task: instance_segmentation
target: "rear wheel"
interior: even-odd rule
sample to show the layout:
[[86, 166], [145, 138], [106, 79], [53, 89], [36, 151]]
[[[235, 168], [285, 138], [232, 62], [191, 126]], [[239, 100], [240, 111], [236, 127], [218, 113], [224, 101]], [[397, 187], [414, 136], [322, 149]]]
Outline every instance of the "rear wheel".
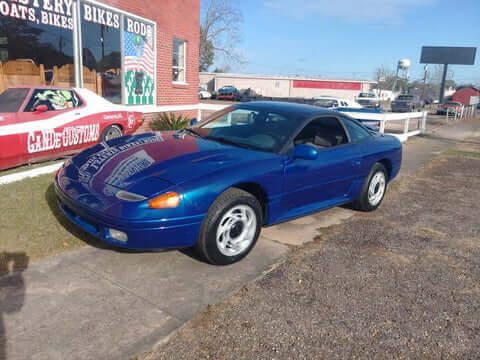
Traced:
[[120, 127], [116, 125], [110, 125], [112, 126], [108, 126], [102, 133], [101, 137], [101, 141], [107, 141], [112, 140], [119, 137], [124, 136]]
[[218, 197], [210, 208], [202, 224], [198, 240], [195, 247], [198, 254], [212, 264], [219, 265], [226, 265], [234, 263], [245, 257], [251, 250], [254, 246], [259, 236], [263, 221], [262, 216], [262, 209], [258, 200], [252, 194], [236, 188], [230, 188]]
[[368, 178], [364, 185], [360, 196], [353, 204], [356, 209], [363, 211], [373, 211], [377, 209], [383, 201], [387, 187], [387, 171], [384, 165], [380, 163], [376, 163], [370, 173]]

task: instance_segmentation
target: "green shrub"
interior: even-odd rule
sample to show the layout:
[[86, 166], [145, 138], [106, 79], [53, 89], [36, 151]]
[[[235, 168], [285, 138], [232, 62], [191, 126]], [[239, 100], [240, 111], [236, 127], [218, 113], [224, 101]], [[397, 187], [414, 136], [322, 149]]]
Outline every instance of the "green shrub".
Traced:
[[176, 130], [180, 130], [186, 128], [190, 124], [190, 120], [188, 117], [181, 115], [177, 115], [174, 113], [160, 113], [150, 124], [150, 128], [154, 131]]

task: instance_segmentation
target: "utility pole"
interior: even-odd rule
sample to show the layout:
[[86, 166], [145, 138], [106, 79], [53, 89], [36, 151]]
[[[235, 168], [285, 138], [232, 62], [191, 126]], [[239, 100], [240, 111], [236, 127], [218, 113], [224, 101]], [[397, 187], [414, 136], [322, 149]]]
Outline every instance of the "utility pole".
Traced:
[[445, 87], [447, 74], [448, 68], [448, 64], [444, 64], [442, 79], [441, 86], [440, 84], [440, 89], [439, 102], [440, 104], [444, 102]]
[[425, 64], [424, 69], [423, 87], [422, 90], [422, 101], [425, 101], [425, 95], [426, 83], [428, 75], [428, 64]]

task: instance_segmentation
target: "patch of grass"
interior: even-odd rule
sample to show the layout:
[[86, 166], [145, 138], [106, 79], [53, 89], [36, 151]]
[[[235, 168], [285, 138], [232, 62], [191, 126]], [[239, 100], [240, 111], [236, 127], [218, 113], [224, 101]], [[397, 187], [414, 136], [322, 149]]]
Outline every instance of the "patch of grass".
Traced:
[[460, 150], [452, 148], [445, 151], [444, 154], [450, 156], [455, 156], [473, 158], [480, 159], [480, 152], [468, 151]]
[[92, 237], [75, 227], [63, 214], [58, 207], [53, 185], [53, 174], [48, 174], [19, 182], [0, 186], [0, 274], [14, 270], [20, 270], [28, 265], [29, 261], [60, 253], [64, 251], [80, 247], [95, 241]]

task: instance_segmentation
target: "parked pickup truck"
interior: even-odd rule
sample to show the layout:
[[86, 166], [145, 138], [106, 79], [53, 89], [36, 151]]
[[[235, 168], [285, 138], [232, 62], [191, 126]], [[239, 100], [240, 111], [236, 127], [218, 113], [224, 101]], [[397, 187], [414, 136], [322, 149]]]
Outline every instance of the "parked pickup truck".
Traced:
[[412, 112], [423, 108], [423, 102], [421, 101], [419, 96], [415, 95], [399, 95], [396, 100], [391, 103], [391, 108], [392, 112]]
[[358, 103], [364, 107], [369, 108], [373, 108], [380, 107], [380, 99], [373, 93], [360, 93], [358, 97], [356, 99], [357, 103]]

